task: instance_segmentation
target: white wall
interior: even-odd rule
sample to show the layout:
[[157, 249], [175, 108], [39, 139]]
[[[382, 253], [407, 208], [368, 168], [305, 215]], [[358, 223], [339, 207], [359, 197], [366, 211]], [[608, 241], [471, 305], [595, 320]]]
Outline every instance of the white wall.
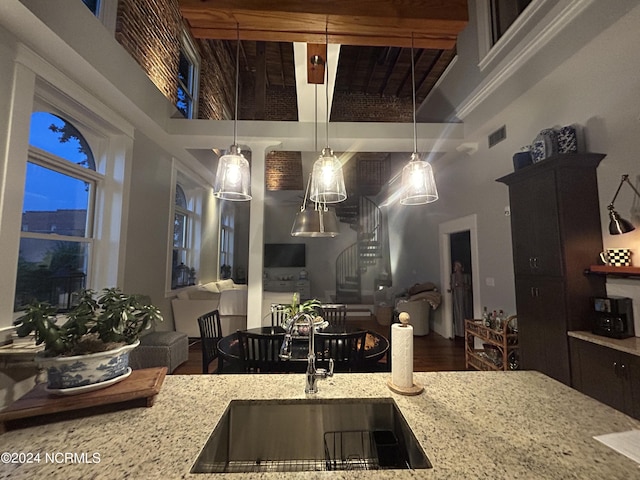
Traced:
[[[637, 7], [592, 40], [584, 43], [579, 50], [502, 109], [495, 109], [492, 101], [500, 92], [489, 97], [477, 109], [485, 114], [481, 119], [473, 112], [466, 142], [478, 142], [478, 151], [470, 156], [454, 152], [434, 165], [440, 198], [435, 204], [423, 207], [423, 213], [416, 214], [400, 210], [398, 216], [391, 216], [398, 225], [408, 225], [419, 219], [420, 227], [409, 233], [411, 240], [404, 236], [401, 250], [419, 246], [423, 254], [414, 256], [424, 267], [423, 277], [438, 278], [437, 262], [420, 257], [436, 255], [435, 240], [438, 224], [474, 212], [478, 214], [481, 283], [480, 288], [482, 305], [504, 305], [510, 312], [515, 310], [509, 219], [504, 216], [504, 208], [508, 203], [508, 188], [494, 180], [513, 171], [511, 156], [523, 145], [530, 144], [540, 129], [577, 123], [583, 127], [587, 150], [607, 154], [598, 169], [598, 177], [604, 247], [631, 247], [636, 254], [635, 265], [640, 264], [640, 229], [627, 235], [614, 237], [608, 234], [607, 206], [623, 173], [629, 173], [633, 179], [640, 174], [640, 164], [637, 153], [640, 149], [640, 62], [636, 47], [640, 41], [640, 7]], [[637, 335], [640, 316], [640, 282], [631, 280], [608, 280], [609, 294], [623, 294], [634, 298]], [[632, 191], [625, 187], [616, 203], [622, 216], [629, 219], [632, 202]], [[507, 139], [489, 150], [486, 136], [502, 124], [507, 126]], [[414, 280], [408, 267], [412, 263], [405, 260], [400, 266], [401, 281], [407, 284]], [[486, 286], [486, 277], [495, 277], [495, 287]], [[457, 77], [451, 76], [447, 82], [455, 83]]]

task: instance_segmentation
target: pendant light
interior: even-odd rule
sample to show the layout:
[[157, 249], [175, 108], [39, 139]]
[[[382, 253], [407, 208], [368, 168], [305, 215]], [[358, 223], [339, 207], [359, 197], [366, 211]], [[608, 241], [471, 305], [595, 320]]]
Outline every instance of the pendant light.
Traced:
[[[327, 146], [323, 148], [318, 159], [314, 163], [312, 171], [310, 196], [309, 197], [313, 202], [328, 203], [336, 203], [344, 201], [347, 197], [342, 166], [341, 162], [334, 154], [332, 150], [329, 146], [329, 104], [328, 83], [329, 79], [328, 70], [328, 57], [325, 61], [325, 70], [326, 74], [325, 83], [326, 111], [326, 134]], [[327, 58], [328, 56], [328, 26], [326, 29], [326, 36]]]
[[237, 142], [238, 101], [239, 91], [239, 53], [240, 47], [239, 24], [237, 24], [236, 67], [235, 92], [235, 107], [234, 120], [233, 143], [230, 148], [228, 153], [219, 158], [213, 194], [217, 197], [224, 200], [239, 201], [246, 201], [251, 200], [250, 187], [250, 169], [248, 161], [242, 154]]
[[[299, 212], [297, 212], [291, 231], [291, 236], [300, 237], [336, 237], [339, 233], [339, 226], [337, 217], [334, 211], [329, 209], [325, 202], [314, 202], [314, 208], [307, 208], [307, 201], [312, 180], [312, 175], [309, 175], [309, 179], [306, 188], [303, 203]], [[315, 148], [317, 151], [317, 85], [315, 93], [316, 97], [315, 128]]]
[[417, 152], [416, 102], [415, 69], [413, 35], [412, 33], [411, 46], [411, 62], [413, 105], [413, 128], [414, 148], [409, 163], [404, 166], [402, 173], [402, 198], [399, 202], [403, 205], [420, 205], [433, 202], [438, 199], [438, 195], [433, 172], [431, 165], [426, 161], [421, 160]]
[[334, 211], [329, 209], [325, 203], [318, 203], [314, 202], [314, 208], [307, 208], [307, 198], [311, 181], [311, 176], [310, 174], [303, 203], [300, 210], [296, 215], [291, 231], [291, 236], [300, 237], [336, 237], [339, 233], [339, 227], [337, 217]]

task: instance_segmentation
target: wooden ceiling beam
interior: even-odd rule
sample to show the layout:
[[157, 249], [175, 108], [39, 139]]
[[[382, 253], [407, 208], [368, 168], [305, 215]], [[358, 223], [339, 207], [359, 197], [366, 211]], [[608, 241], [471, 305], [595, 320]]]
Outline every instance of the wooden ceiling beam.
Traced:
[[325, 43], [325, 36], [328, 32], [329, 43], [362, 46], [385, 46], [410, 47], [412, 33], [415, 48], [451, 49], [455, 46], [457, 35], [468, 23], [467, 1], [461, 0], [444, 2], [436, 0], [419, 0], [408, 2], [393, 0], [283, 0], [276, 2], [267, 2], [255, 0], [180, 0], [182, 15], [188, 22], [193, 35], [198, 38], [223, 39], [235, 39], [239, 28], [241, 40], [252, 40], [315, 43]]

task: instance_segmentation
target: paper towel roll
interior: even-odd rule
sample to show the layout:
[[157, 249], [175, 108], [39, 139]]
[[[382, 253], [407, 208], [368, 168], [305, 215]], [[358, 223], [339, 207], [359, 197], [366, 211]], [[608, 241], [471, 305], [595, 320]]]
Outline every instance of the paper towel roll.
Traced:
[[408, 388], [413, 386], [413, 329], [410, 324], [404, 327], [400, 324], [393, 324], [391, 329], [392, 359], [391, 381], [395, 385], [402, 388]]

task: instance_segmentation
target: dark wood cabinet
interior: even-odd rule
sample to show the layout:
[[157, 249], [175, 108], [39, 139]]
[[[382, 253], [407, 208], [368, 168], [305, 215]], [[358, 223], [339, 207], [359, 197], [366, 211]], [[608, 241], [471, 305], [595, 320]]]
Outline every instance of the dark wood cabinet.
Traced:
[[597, 183], [596, 169], [604, 154], [564, 154], [552, 157], [498, 179], [509, 187], [514, 268], [516, 288], [516, 299], [522, 368], [538, 370], [566, 384], [571, 385], [570, 360], [567, 330], [590, 330], [594, 315], [590, 297], [605, 295], [605, 284], [602, 278], [584, 275], [585, 266], [592, 264], [602, 250], [602, 238]]
[[575, 338], [570, 338], [570, 347], [572, 363], [572, 382], [575, 389], [612, 407], [636, 418], [640, 418], [640, 357], [611, 348]]

